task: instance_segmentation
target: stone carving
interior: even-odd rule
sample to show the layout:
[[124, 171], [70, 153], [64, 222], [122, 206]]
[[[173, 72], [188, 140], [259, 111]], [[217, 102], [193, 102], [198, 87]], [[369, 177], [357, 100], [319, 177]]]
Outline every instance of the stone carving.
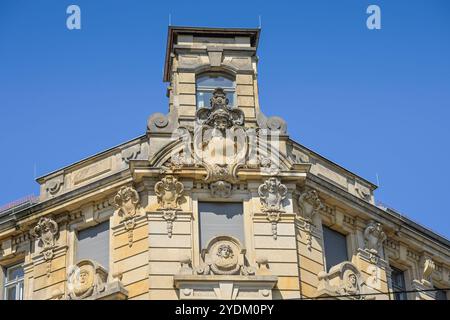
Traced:
[[432, 274], [435, 270], [436, 268], [435, 264], [433, 260], [429, 258], [426, 258], [423, 264], [422, 283], [423, 284], [429, 287], [432, 287]]
[[141, 146], [139, 145], [135, 145], [126, 149], [122, 150], [122, 158], [124, 162], [128, 164], [130, 161], [136, 159], [141, 152]]
[[318, 287], [318, 296], [322, 295], [333, 296], [348, 296], [349, 299], [360, 300], [364, 299], [363, 292], [364, 286], [360, 272], [354, 264], [350, 262], [343, 262], [333, 267], [332, 267], [328, 273], [324, 272], [320, 272], [318, 275], [319, 282]]
[[275, 117], [266, 117], [261, 111], [257, 116], [257, 121], [260, 128], [277, 132], [282, 135], [288, 134], [287, 133], [287, 126], [286, 122], [282, 118], [274, 116]]
[[50, 276], [51, 270], [51, 261], [54, 255], [54, 250], [56, 246], [56, 241], [59, 231], [58, 225], [55, 221], [50, 218], [42, 217], [34, 228], [32, 228], [30, 232], [31, 236], [38, 239], [39, 243], [42, 247], [42, 252], [44, 259], [48, 263], [47, 268], [47, 276]]
[[75, 265], [70, 267], [67, 275], [68, 283], [67, 287], [68, 289], [68, 300], [78, 300], [87, 298], [101, 293], [105, 291], [108, 274], [106, 270], [96, 262], [89, 260], [82, 260]]
[[211, 183], [222, 181], [234, 184], [237, 180], [237, 170], [244, 163], [248, 150], [248, 139], [243, 127], [244, 121], [244, 115], [243, 111], [237, 108], [228, 106], [229, 102], [223, 89], [218, 88], [214, 91], [213, 96], [210, 100], [211, 108], [200, 108], [196, 113], [196, 120], [197, 124], [194, 133], [194, 154], [195, 160], [207, 170], [206, 182]]
[[365, 186], [361, 185], [360, 183], [356, 182], [355, 187], [355, 189], [358, 195], [363, 199], [367, 201], [371, 200], [370, 199], [371, 194], [370, 189]]
[[319, 197], [317, 191], [312, 189], [307, 189], [303, 192], [302, 192], [298, 200], [298, 202], [300, 213], [299, 219], [303, 228], [306, 233], [307, 239], [306, 238], [308, 251], [312, 249], [312, 234], [315, 227], [313, 221], [314, 216], [321, 210], [323, 210], [325, 206]]
[[280, 169], [278, 165], [273, 162], [269, 157], [260, 156], [259, 159], [259, 163], [262, 173], [267, 174], [274, 176], [279, 174], [280, 173]]
[[225, 198], [227, 198], [231, 196], [232, 189], [232, 185], [229, 183], [225, 181], [217, 181], [215, 182], [210, 184], [211, 195], [214, 197]]
[[262, 211], [267, 214], [267, 218], [272, 225], [272, 230], [273, 238], [277, 240], [277, 224], [280, 219], [280, 214], [284, 212], [282, 208], [282, 201], [286, 198], [287, 194], [287, 190], [286, 186], [282, 184], [278, 178], [272, 177], [268, 179], [260, 186], [259, 185], [258, 192], [262, 206]]
[[202, 274], [206, 275], [211, 273], [218, 275], [234, 275], [238, 274], [247, 275], [254, 275], [256, 271], [254, 268], [245, 266], [244, 261], [244, 257], [245, 251], [239, 241], [233, 237], [225, 236], [220, 236], [212, 239], [208, 244], [206, 248], [202, 250], [202, 257], [205, 264], [194, 271], [198, 274]]
[[52, 195], [56, 195], [61, 189], [64, 183], [64, 177], [62, 176], [58, 178], [56, 178], [51, 180], [46, 183], [46, 191]]
[[383, 230], [381, 223], [376, 222], [371, 220], [364, 231], [365, 249], [373, 254], [378, 255], [382, 252], [382, 246], [383, 242], [387, 239], [386, 235]]
[[175, 107], [167, 116], [161, 113], [156, 113], [150, 116], [148, 120], [147, 127], [147, 132], [150, 133], [162, 132], [167, 133], [172, 133], [177, 127], [178, 123], [177, 118], [178, 120], [178, 115]]
[[312, 189], [308, 189], [301, 193], [298, 202], [301, 212], [301, 214], [304, 219], [312, 222], [313, 218], [319, 211], [324, 209], [325, 206], [319, 197], [317, 191]]
[[177, 180], [174, 176], [168, 175], [160, 181], [155, 184], [155, 192], [157, 196], [160, 209], [165, 210], [172, 210], [179, 209], [179, 200], [183, 193], [184, 187], [182, 183]]
[[114, 198], [114, 205], [121, 220], [120, 222], [123, 223], [128, 233], [128, 238], [129, 246], [131, 247], [133, 243], [133, 231], [136, 223], [135, 221], [136, 215], [138, 215], [140, 207], [140, 199], [139, 195], [137, 191], [131, 187], [122, 187]]
[[163, 211], [163, 217], [167, 223], [167, 229], [168, 237], [171, 238], [173, 229], [173, 223], [176, 218], [176, 212], [181, 210], [179, 206], [179, 201], [184, 191], [184, 187], [182, 183], [177, 180], [174, 176], [168, 175], [160, 181], [155, 184], [155, 192], [157, 196], [159, 206], [158, 210]]

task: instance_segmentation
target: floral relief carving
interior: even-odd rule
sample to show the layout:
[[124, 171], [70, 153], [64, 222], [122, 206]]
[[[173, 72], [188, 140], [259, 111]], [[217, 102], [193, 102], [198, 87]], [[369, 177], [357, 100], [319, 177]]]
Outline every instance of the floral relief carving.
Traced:
[[312, 232], [315, 227], [313, 221], [314, 216], [321, 210], [323, 210], [325, 207], [322, 201], [319, 197], [317, 191], [313, 189], [308, 189], [302, 192], [298, 200], [302, 225], [306, 233], [307, 239], [306, 238], [308, 251], [312, 249]]
[[258, 192], [262, 207], [262, 211], [267, 214], [267, 218], [272, 225], [272, 234], [274, 239], [277, 239], [277, 224], [280, 219], [280, 215], [284, 212], [282, 204], [283, 200], [286, 199], [287, 193], [287, 187], [281, 183], [279, 179], [275, 177], [271, 177], [258, 187]]
[[167, 233], [169, 238], [173, 237], [172, 236], [173, 228], [173, 224], [176, 218], [176, 212], [181, 210], [179, 203], [179, 201], [182, 196], [184, 191], [184, 187], [182, 183], [177, 180], [174, 176], [168, 175], [160, 181], [155, 184], [155, 193], [157, 197], [159, 206], [158, 210], [162, 211], [163, 218], [167, 223]]
[[130, 187], [124, 186], [119, 191], [114, 198], [114, 206], [116, 207], [118, 215], [121, 219], [120, 223], [123, 223], [125, 228], [128, 233], [128, 241], [130, 248], [133, 243], [133, 231], [136, 223], [135, 219], [139, 212], [140, 206], [140, 198], [138, 192], [134, 188]]
[[42, 217], [34, 228], [32, 228], [30, 232], [31, 236], [38, 239], [39, 243], [42, 247], [42, 252], [44, 259], [48, 263], [47, 272], [47, 276], [50, 276], [51, 270], [51, 261], [54, 255], [54, 250], [56, 246], [56, 242], [59, 232], [59, 228], [57, 223], [53, 219], [46, 217]]
[[381, 253], [383, 242], [388, 238], [383, 230], [381, 223], [376, 222], [374, 221], [370, 221], [364, 231], [365, 249], [369, 252], [375, 255], [379, 255]]

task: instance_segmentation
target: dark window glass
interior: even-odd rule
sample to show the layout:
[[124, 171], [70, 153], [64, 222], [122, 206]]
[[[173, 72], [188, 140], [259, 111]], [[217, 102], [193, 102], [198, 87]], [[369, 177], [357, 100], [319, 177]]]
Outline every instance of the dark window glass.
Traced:
[[324, 239], [325, 253], [326, 267], [328, 271], [334, 266], [348, 260], [346, 236], [323, 225], [323, 235]]
[[243, 207], [242, 203], [224, 203], [200, 202], [199, 205], [200, 240], [201, 245], [201, 249], [204, 249], [209, 241], [215, 237], [223, 235], [236, 237], [244, 245]]
[[86, 259], [93, 260], [97, 262], [106, 269], [109, 270], [109, 221], [107, 221], [86, 229], [81, 230], [78, 232], [77, 253], [77, 262], [81, 260]]
[[405, 281], [404, 273], [403, 271], [393, 267], [390, 268], [392, 269], [391, 276], [391, 282], [393, 291], [394, 299], [397, 300], [407, 300], [406, 288]]

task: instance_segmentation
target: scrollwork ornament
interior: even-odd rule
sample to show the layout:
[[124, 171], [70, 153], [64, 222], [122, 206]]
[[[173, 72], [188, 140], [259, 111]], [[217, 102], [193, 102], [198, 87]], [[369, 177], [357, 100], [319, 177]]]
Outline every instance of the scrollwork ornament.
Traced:
[[136, 223], [135, 218], [139, 211], [140, 207], [140, 198], [138, 192], [134, 188], [125, 186], [122, 187], [114, 198], [114, 205], [121, 220], [120, 222], [124, 224], [125, 229], [128, 233], [128, 242], [130, 248], [133, 244], [133, 233]]
[[176, 217], [176, 210], [164, 210], [162, 216], [165, 221], [166, 219], [167, 225], [167, 233], [169, 238], [172, 238], [173, 232], [173, 222], [175, 221]]
[[376, 222], [371, 220], [364, 231], [365, 246], [367, 251], [378, 256], [381, 250], [383, 243], [387, 238], [386, 234], [383, 230], [381, 223]]
[[301, 218], [297, 220], [301, 220], [303, 228], [306, 234], [307, 249], [310, 250], [312, 249], [312, 233], [315, 228], [313, 221], [314, 217], [318, 212], [324, 208], [324, 204], [319, 197], [317, 191], [313, 189], [307, 189], [303, 192], [302, 192], [298, 200], [299, 209]]
[[167, 221], [167, 233], [169, 238], [173, 237], [172, 236], [173, 230], [173, 224], [176, 219], [176, 213], [181, 210], [179, 203], [179, 201], [182, 196], [184, 191], [184, 187], [182, 183], [178, 181], [173, 175], [168, 175], [162, 179], [162, 180], [155, 184], [155, 193], [157, 197], [159, 206], [158, 210], [162, 211], [162, 215], [163, 219]]
[[53, 219], [46, 217], [42, 217], [39, 221], [35, 227], [31, 229], [30, 233], [32, 237], [39, 239], [39, 243], [42, 247], [42, 252], [44, 260], [47, 262], [47, 276], [50, 276], [51, 272], [51, 262], [54, 256], [54, 250], [56, 246], [56, 240], [59, 232], [59, 228], [57, 223]]
[[286, 198], [287, 194], [287, 189], [285, 185], [281, 183], [279, 179], [275, 177], [270, 177], [272, 178], [267, 179], [263, 184], [259, 186], [258, 191], [262, 207], [262, 211], [267, 214], [267, 218], [272, 225], [272, 234], [274, 239], [277, 239], [277, 225], [280, 219], [280, 214], [284, 212], [282, 208], [282, 201]]

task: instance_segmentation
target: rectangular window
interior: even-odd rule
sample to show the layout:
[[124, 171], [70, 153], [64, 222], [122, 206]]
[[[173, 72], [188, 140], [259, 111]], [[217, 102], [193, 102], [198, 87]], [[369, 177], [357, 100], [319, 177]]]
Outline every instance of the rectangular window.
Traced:
[[76, 255], [77, 262], [84, 259], [93, 260], [97, 262], [106, 269], [109, 270], [109, 240], [110, 236], [109, 229], [109, 220], [94, 226], [79, 231], [77, 236], [78, 236]]
[[328, 272], [333, 266], [349, 260], [348, 259], [346, 236], [327, 227], [323, 225], [323, 231], [326, 266]]
[[23, 292], [24, 274], [23, 265], [19, 264], [9, 267], [5, 268], [4, 294], [4, 300], [23, 300]]
[[407, 298], [405, 282], [404, 272], [403, 271], [393, 267], [390, 268], [392, 269], [391, 276], [391, 282], [393, 291], [394, 299], [397, 300], [407, 300]]
[[199, 202], [200, 239], [201, 249], [204, 249], [209, 241], [215, 237], [222, 235], [231, 236], [236, 238], [244, 245], [243, 207], [242, 203], [225, 203]]

